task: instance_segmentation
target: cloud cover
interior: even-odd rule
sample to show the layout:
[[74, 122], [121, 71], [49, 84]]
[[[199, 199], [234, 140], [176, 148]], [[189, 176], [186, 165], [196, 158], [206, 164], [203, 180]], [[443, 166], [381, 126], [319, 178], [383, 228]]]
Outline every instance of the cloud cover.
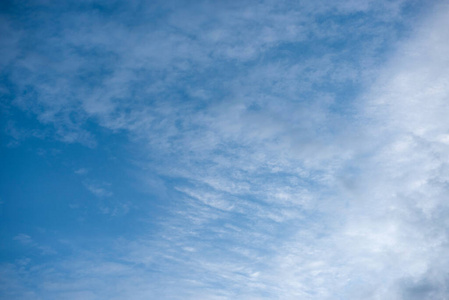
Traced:
[[[2, 26], [6, 54], [2, 60], [3, 92], [2, 110], [10, 119], [8, 126], [23, 134], [10, 135], [16, 146], [28, 138], [55, 139], [68, 144], [80, 143], [93, 150], [111, 142], [101, 140], [101, 130], [126, 136], [127, 151], [113, 154], [126, 156], [141, 184], [163, 203], [159, 219], [142, 218], [140, 233], [100, 238], [103, 244], [82, 241], [69, 237], [50, 242], [59, 254], [42, 258], [37, 254], [43, 246], [27, 233], [17, 232], [14, 239], [35, 248], [33, 255], [2, 262], [2, 295], [11, 299], [355, 299], [444, 299], [448, 293], [447, 196], [448, 116], [448, 58], [448, 5], [436, 3], [427, 18], [419, 19], [413, 10], [423, 4], [399, 1], [361, 1], [336, 4], [325, 1], [295, 3], [251, 2], [220, 4], [208, 2], [130, 3], [83, 2], [66, 4], [14, 3], [3, 11]], [[129, 210], [142, 210], [142, 204], [129, 199], [111, 200], [113, 187], [102, 176], [89, 173], [81, 185], [98, 197], [99, 214], [126, 215]], [[17, 121], [22, 110], [39, 125]], [[400, 36], [404, 41], [392, 44]]]

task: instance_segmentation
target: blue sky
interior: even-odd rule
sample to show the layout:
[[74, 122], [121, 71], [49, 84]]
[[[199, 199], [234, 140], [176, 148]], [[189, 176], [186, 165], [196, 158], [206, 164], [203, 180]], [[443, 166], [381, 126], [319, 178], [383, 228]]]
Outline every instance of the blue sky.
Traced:
[[330, 299], [446, 299], [449, 292], [449, 164], [449, 7], [446, 1], [390, 0], [326, 1], [3, 1], [0, 5], [0, 154], [0, 299], [101, 299]]

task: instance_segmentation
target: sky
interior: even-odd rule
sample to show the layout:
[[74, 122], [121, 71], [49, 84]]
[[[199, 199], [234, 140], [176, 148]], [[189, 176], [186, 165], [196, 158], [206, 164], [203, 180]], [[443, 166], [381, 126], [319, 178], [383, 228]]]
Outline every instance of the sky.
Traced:
[[441, 0], [405, 0], [199, 1], [4, 0], [0, 4], [0, 299], [73, 300], [155, 299], [180, 300], [270, 299], [333, 300], [445, 300], [449, 294], [449, 2]]

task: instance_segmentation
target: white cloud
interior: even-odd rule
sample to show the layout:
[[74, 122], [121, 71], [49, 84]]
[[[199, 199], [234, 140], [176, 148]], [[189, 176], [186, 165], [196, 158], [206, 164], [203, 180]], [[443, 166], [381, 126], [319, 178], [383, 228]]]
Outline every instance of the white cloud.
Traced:
[[38, 250], [41, 254], [46, 255], [53, 255], [58, 253], [48, 245], [43, 245], [33, 240], [29, 235], [21, 233], [21, 234], [16, 235], [13, 239], [13, 240], [17, 241], [23, 246], [34, 248]]
[[15, 240], [19, 241], [21, 244], [28, 245], [33, 243], [33, 242], [30, 236], [25, 234], [20, 234], [16, 236], [15, 235], [14, 240]]
[[425, 23], [415, 38], [402, 45], [381, 76], [379, 82], [366, 97], [367, 101], [360, 107], [368, 107], [362, 120], [370, 120], [360, 128], [366, 136], [358, 142], [370, 145], [368, 149], [363, 146], [348, 163], [358, 170], [346, 192], [345, 207], [338, 208], [328, 202], [334, 211], [333, 216], [338, 222], [325, 231], [322, 238], [308, 228], [302, 231], [282, 248], [276, 262], [279, 266], [271, 280], [278, 280], [286, 292], [284, 299], [292, 299], [300, 295], [304, 299], [362, 298], [367, 299], [445, 299], [448, 288], [448, 262], [447, 231], [448, 225], [443, 216], [448, 213], [446, 176], [449, 170], [446, 163], [449, 149], [440, 139], [448, 129], [447, 117], [449, 90], [443, 82], [448, 82], [449, 66], [447, 56], [442, 54], [449, 46], [447, 34], [448, 7], [443, 5], [438, 13]]
[[84, 185], [91, 193], [100, 198], [111, 197], [113, 194], [109, 189], [110, 184], [108, 183], [99, 183], [88, 181], [86, 181], [85, 180]]
[[89, 172], [88, 169], [84, 168], [80, 168], [74, 171], [74, 173], [78, 175], [84, 175], [88, 173]]
[[[371, 56], [382, 42], [391, 42], [395, 33], [388, 34], [389, 26], [370, 28], [363, 18], [355, 29], [324, 20], [330, 29], [310, 21], [333, 9], [343, 14], [389, 10], [387, 1], [379, 8], [371, 1], [345, 3], [340, 6], [320, 1], [283, 13], [273, 4], [212, 12], [210, 5], [199, 5], [200, 11], [178, 10], [168, 18], [169, 25], [157, 30], [128, 32], [123, 25], [84, 16], [87, 25], [61, 42], [76, 47], [112, 51], [117, 60], [108, 74], [93, 88], [81, 85], [79, 98], [70, 94], [77, 79], [56, 77], [49, 83], [28, 79], [40, 94], [48, 96], [33, 109], [43, 123], [53, 123], [67, 142], [76, 142], [83, 132], [82, 123], [91, 117], [110, 130], [126, 130], [133, 138], [132, 142], [153, 160], [137, 163], [160, 175], [181, 180], [172, 183], [162, 182], [152, 175], [141, 175], [157, 196], [177, 197], [167, 216], [153, 222], [160, 231], [132, 240], [121, 239], [112, 246], [111, 257], [80, 256], [43, 266], [45, 277], [37, 285], [42, 297], [130, 299], [299, 299], [444, 299], [448, 284], [447, 212], [448, 144], [448, 64], [447, 7], [441, 5], [439, 14], [422, 24], [415, 37], [399, 46], [396, 56], [381, 70], [379, 78], [357, 108], [356, 114], [346, 117], [334, 87], [352, 80], [359, 82], [373, 78], [372, 68], [377, 61]], [[283, 43], [299, 43], [323, 39], [333, 41], [359, 34], [378, 34], [350, 59], [344, 49], [325, 50], [304, 60], [288, 58], [264, 61], [264, 56]], [[74, 54], [74, 61], [51, 65], [56, 74], [60, 68], [82, 73], [88, 63]], [[224, 73], [217, 80], [209, 79], [213, 62], [229, 64], [249, 64], [244, 70], [220, 69]], [[100, 199], [113, 196], [108, 184], [86, 181], [85, 187]], [[180, 101], [171, 89], [188, 84], [188, 90], [199, 102]], [[392, 2], [391, 21], [381, 13], [380, 22], [394, 23], [399, 13], [400, 2]], [[29, 56], [19, 63], [23, 68], [37, 72], [39, 62]], [[115, 214], [111, 207], [104, 206], [102, 212]], [[72, 17], [69, 24], [79, 24], [81, 19]], [[28, 100], [19, 98], [18, 103], [28, 107]], [[75, 113], [78, 121], [63, 117]], [[19, 236], [16, 240], [27, 241], [27, 236]], [[59, 82], [60, 90], [49, 88]], [[193, 81], [184, 79], [192, 73]]]

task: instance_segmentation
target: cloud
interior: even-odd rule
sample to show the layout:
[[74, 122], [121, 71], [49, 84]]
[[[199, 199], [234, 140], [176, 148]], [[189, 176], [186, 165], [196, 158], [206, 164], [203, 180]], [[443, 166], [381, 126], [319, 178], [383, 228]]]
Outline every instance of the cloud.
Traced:
[[74, 173], [78, 175], [84, 175], [88, 173], [89, 171], [85, 168], [80, 168], [74, 171]]
[[24, 245], [28, 245], [32, 243], [32, 240], [30, 236], [25, 234], [20, 234], [16, 236], [15, 235], [14, 240], [18, 241], [22, 244]]
[[[442, 5], [413, 33], [413, 37], [396, 44], [396, 55], [389, 52], [400, 31], [396, 26], [408, 7], [403, 1], [333, 3], [317, 1], [295, 5], [268, 3], [217, 4], [199, 3], [187, 5], [169, 3], [157, 7], [106, 5], [105, 11], [81, 9], [78, 13], [60, 8], [33, 16], [38, 21], [48, 15], [55, 16], [62, 26], [44, 25], [24, 31], [19, 39], [32, 43], [34, 34], [44, 42], [9, 61], [6, 76], [16, 84], [17, 97], [10, 105], [32, 112], [43, 125], [54, 127], [55, 137], [66, 144], [78, 142], [93, 146], [98, 142], [86, 126], [91, 121], [114, 133], [125, 132], [141, 182], [150, 187], [163, 212], [157, 219], [145, 219], [143, 233], [107, 240], [95, 249], [83, 251], [72, 241], [74, 254], [21, 272], [17, 265], [1, 268], [21, 283], [26, 275], [35, 279], [33, 292], [42, 298], [89, 299], [233, 299], [385, 299], [444, 298], [447, 291], [447, 191], [448, 125], [447, 118], [448, 79], [447, 7]], [[100, 180], [86, 180], [83, 185], [100, 200], [113, 197], [112, 186]], [[99, 206], [103, 214], [129, 213], [129, 204]], [[15, 239], [24, 244], [33, 243], [30, 236], [18, 235]], [[375, 66], [389, 55], [389, 62], [379, 67]], [[84, 175], [86, 168], [74, 172]], [[117, 14], [112, 19], [107, 11]]]
[[[177, 133], [169, 122], [175, 121], [181, 111], [191, 111], [191, 106], [180, 102], [179, 95], [171, 91], [189, 89], [194, 96], [198, 89], [216, 101], [223, 98], [224, 87], [219, 83], [237, 77], [233, 86], [249, 75], [258, 81], [234, 87], [242, 94], [242, 86], [258, 87], [262, 84], [260, 75], [267, 74], [272, 94], [278, 88], [284, 96], [286, 88], [291, 90], [292, 95], [298, 95], [298, 91], [291, 88], [297, 86], [303, 94], [304, 88], [320, 81], [319, 77], [325, 77], [340, 72], [339, 76], [331, 76], [333, 81], [349, 78], [356, 81], [359, 72], [344, 53], [345, 49], [331, 48], [320, 40], [346, 38], [351, 35], [364, 39], [364, 47], [346, 46], [359, 53], [352, 58], [362, 57], [363, 53], [374, 49], [375, 45], [388, 37], [386, 27], [379, 33], [361, 18], [356, 30], [332, 20], [332, 31], [326, 22], [317, 22], [314, 18], [329, 11], [330, 7], [323, 3], [293, 7], [277, 7], [275, 3], [269, 1], [252, 5], [245, 3], [235, 6], [230, 5], [199, 3], [174, 9], [167, 3], [168, 14], [160, 16], [149, 7], [138, 10], [133, 5], [122, 7], [124, 13], [118, 15], [118, 19], [110, 19], [105, 12], [94, 13], [86, 9], [78, 13], [58, 7], [33, 16], [36, 20], [45, 19], [48, 13], [52, 19], [61, 21], [62, 26], [52, 26], [51, 22], [18, 34], [8, 26], [10, 34], [21, 38], [22, 43], [30, 42], [38, 36], [42, 42], [35, 47], [23, 48], [23, 55], [10, 60], [5, 72], [14, 83], [17, 95], [14, 104], [38, 114], [39, 121], [56, 126], [56, 138], [69, 143], [76, 141], [95, 147], [95, 137], [83, 127], [87, 120], [94, 118], [102, 125], [113, 130], [127, 129], [141, 136], [141, 131], [153, 131], [160, 139]], [[285, 61], [284, 66], [265, 66], [245, 69], [240, 74], [229, 64], [253, 63], [264, 56]], [[297, 51], [306, 53], [303, 61], [287, 70], [288, 80], [282, 75]], [[355, 6], [337, 4], [336, 9], [344, 16], [360, 9]], [[366, 2], [362, 10], [376, 18], [383, 14], [376, 13], [379, 9]], [[147, 14], [165, 20], [152, 24], [141, 23]], [[285, 52], [279, 57], [278, 46], [285, 46]], [[323, 53], [311, 54], [313, 45]], [[195, 125], [181, 118], [181, 122], [190, 127]], [[246, 98], [256, 99], [260, 96], [253, 93]], [[11, 15], [7, 20], [11, 24], [16, 21]], [[234, 94], [230, 96], [241, 100], [242, 95]], [[215, 65], [220, 65], [220, 75], [215, 70]], [[326, 49], [336, 53], [327, 56]], [[110, 5], [112, 12], [119, 8]], [[270, 76], [281, 76], [277, 81]], [[128, 19], [133, 14], [134, 22]]]
[[84, 185], [91, 193], [100, 198], [103, 198], [112, 196], [113, 194], [108, 188], [108, 186], [111, 184], [103, 184], [91, 182], [85, 182]]
[[49, 246], [45, 245], [41, 245], [41, 244], [33, 240], [29, 235], [21, 233], [21, 234], [16, 235], [13, 239], [13, 240], [17, 241], [23, 246], [34, 248], [39, 250], [40, 254], [47, 255], [52, 255], [57, 254], [57, 252]]
[[449, 150], [442, 137], [448, 128], [446, 114], [449, 91], [443, 84], [447, 79], [447, 58], [441, 54], [448, 46], [446, 34], [448, 7], [442, 6], [438, 12], [420, 28], [415, 38], [401, 45], [396, 55], [384, 70], [378, 82], [366, 96], [367, 102], [361, 104], [364, 124], [360, 124], [365, 138], [358, 142], [371, 146], [358, 148], [353, 158], [345, 162], [357, 170], [350, 186], [344, 185], [344, 199], [336, 199], [347, 204], [342, 207], [328, 202], [333, 216], [325, 218], [329, 226], [335, 218], [337, 223], [324, 230], [322, 239], [315, 238], [320, 234], [311, 231], [309, 226], [284, 246], [276, 263], [279, 270], [274, 275], [290, 294], [285, 298], [300, 296], [306, 299], [362, 298], [367, 299], [444, 299], [447, 288], [447, 257], [443, 253], [447, 252], [447, 223], [443, 217], [447, 212], [446, 157]]

